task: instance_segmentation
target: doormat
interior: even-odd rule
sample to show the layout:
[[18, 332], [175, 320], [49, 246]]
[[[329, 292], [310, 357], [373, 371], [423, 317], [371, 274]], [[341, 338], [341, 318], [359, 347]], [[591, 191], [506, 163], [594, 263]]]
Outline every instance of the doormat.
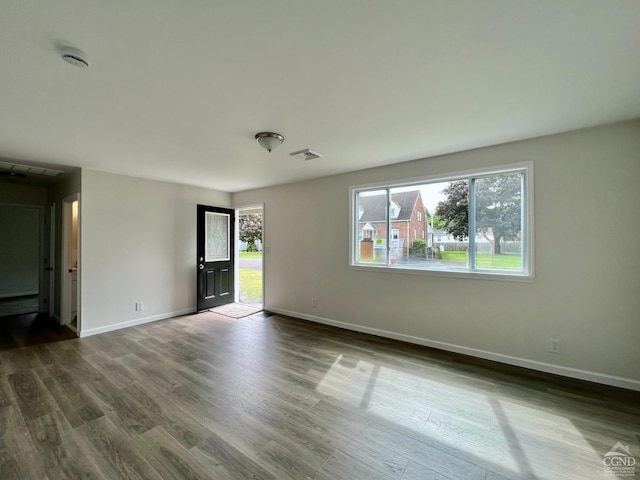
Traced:
[[259, 312], [263, 309], [251, 306], [236, 303], [232, 303], [210, 309], [209, 311], [226, 316], [234, 318], [240, 318], [254, 314]]

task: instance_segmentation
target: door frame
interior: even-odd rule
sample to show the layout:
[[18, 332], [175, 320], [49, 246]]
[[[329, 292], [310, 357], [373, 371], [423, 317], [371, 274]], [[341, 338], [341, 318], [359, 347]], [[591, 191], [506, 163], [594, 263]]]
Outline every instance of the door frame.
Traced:
[[70, 324], [73, 318], [71, 318], [72, 306], [72, 277], [70, 274], [69, 267], [71, 258], [72, 220], [72, 203], [77, 200], [77, 269], [76, 314], [77, 318], [76, 329], [76, 333], [80, 336], [81, 328], [81, 246], [81, 208], [80, 193], [76, 193], [62, 199], [62, 229], [61, 268], [60, 272], [61, 280], [61, 298], [60, 321], [61, 325], [66, 325], [73, 329]]
[[55, 276], [54, 278], [55, 256], [55, 203], [42, 205], [42, 211], [40, 215], [40, 268], [41, 268], [39, 280], [39, 312], [48, 314], [52, 319], [54, 315]]
[[239, 263], [240, 259], [239, 253], [239, 212], [243, 210], [257, 209], [261, 209], [262, 213], [262, 260], [262, 303], [261, 308], [264, 309], [265, 303], [265, 257], [267, 253], [267, 249], [265, 239], [265, 226], [266, 224], [265, 203], [260, 203], [234, 207], [235, 211], [235, 239], [234, 237], [235, 247], [234, 262], [236, 274], [235, 279], [235, 285], [234, 302], [239, 304], [240, 286], [240, 267]]
[[[54, 318], [55, 312], [55, 283], [56, 273], [55, 268], [56, 248], [56, 244], [55, 240], [56, 236], [56, 203], [54, 202], [44, 208], [49, 209], [49, 218], [50, 226], [49, 224], [50, 233], [48, 241], [49, 243], [48, 248], [49, 262], [48, 268], [49, 278], [49, 300], [48, 311], [49, 317]], [[45, 250], [47, 247], [45, 244]]]

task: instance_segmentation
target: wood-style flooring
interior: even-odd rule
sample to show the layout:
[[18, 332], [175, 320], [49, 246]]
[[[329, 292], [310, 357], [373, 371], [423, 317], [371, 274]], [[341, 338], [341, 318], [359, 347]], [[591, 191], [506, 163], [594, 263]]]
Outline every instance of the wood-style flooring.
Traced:
[[0, 318], [0, 350], [7, 350], [76, 338], [78, 336], [67, 327], [59, 325], [58, 322], [43, 313], [28, 313], [26, 314], [13, 315]]
[[312, 479], [331, 480], [388, 479], [403, 480], [604, 479], [602, 457], [619, 441], [640, 459], [640, 394], [497, 365], [439, 351], [264, 313], [236, 320], [205, 312], [90, 337], [0, 351], [0, 479]]

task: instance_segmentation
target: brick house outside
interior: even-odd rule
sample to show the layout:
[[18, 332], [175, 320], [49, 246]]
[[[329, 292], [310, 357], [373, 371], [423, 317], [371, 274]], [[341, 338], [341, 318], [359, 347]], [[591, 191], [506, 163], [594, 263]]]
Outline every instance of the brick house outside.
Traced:
[[[428, 229], [423, 201], [419, 190], [391, 193], [390, 198], [390, 248], [398, 254], [407, 256], [415, 238], [427, 241]], [[367, 224], [367, 228], [373, 227], [373, 241], [378, 245], [386, 247], [387, 228], [386, 221], [386, 194], [377, 194], [375, 195], [363, 195], [359, 197], [359, 241], [364, 235], [362, 230]]]

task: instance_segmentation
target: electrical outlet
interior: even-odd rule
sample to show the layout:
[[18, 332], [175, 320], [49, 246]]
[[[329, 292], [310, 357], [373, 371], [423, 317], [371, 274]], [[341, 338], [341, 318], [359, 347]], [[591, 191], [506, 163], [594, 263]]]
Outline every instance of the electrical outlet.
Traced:
[[143, 302], [136, 302], [135, 307], [136, 311], [142, 311], [144, 307]]
[[318, 303], [317, 299], [313, 298], [311, 302], [313, 308], [317, 308], [318, 307]]
[[554, 338], [550, 338], [549, 341], [549, 352], [559, 354], [561, 351], [561, 343], [560, 339]]

